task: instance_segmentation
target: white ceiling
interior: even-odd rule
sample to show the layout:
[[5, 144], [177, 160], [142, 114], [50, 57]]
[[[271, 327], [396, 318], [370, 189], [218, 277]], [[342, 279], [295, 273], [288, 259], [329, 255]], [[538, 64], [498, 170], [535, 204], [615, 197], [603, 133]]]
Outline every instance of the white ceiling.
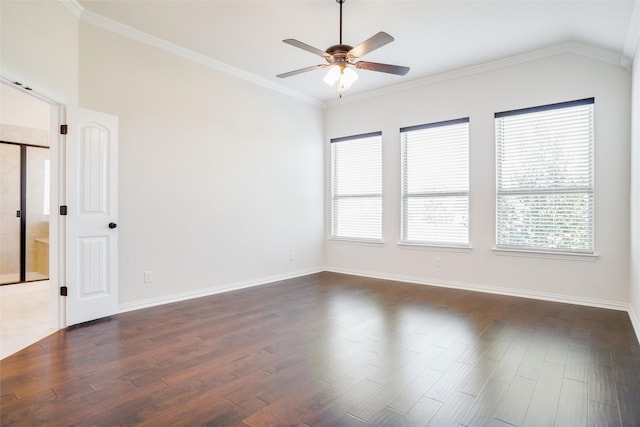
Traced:
[[[347, 0], [343, 6], [343, 43], [355, 46], [379, 31], [385, 31], [394, 37], [395, 41], [363, 57], [363, 60], [408, 66], [412, 69], [405, 77], [359, 70], [359, 79], [345, 96], [381, 88], [568, 42], [576, 42], [607, 50], [629, 59], [635, 50], [640, 16], [636, 0], [593, 0], [535, 1], [513, 0], [489, 1], [479, 0], [459, 1]], [[282, 1], [260, 0], [196, 0], [108, 0], [79, 0], [80, 5], [93, 14], [97, 14], [208, 57], [317, 100], [328, 101], [337, 98], [337, 91], [321, 81], [326, 71], [318, 70], [284, 79], [275, 78], [277, 74], [321, 63], [323, 58], [283, 43], [283, 39], [294, 38], [323, 50], [339, 41], [339, 6], [336, 0], [294, 0]]]

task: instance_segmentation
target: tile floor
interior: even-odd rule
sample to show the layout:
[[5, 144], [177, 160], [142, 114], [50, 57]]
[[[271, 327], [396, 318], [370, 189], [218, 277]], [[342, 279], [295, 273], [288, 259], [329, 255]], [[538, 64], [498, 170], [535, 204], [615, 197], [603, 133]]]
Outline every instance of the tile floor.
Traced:
[[55, 329], [50, 328], [49, 313], [50, 296], [49, 291], [49, 281], [41, 281], [20, 284], [0, 286], [0, 360], [36, 342], [54, 332]]
[[[8, 274], [0, 275], [0, 284], [14, 284], [20, 281], [20, 273], [14, 273]], [[26, 280], [29, 281], [47, 280], [48, 277], [40, 273], [36, 272], [26, 272]]]

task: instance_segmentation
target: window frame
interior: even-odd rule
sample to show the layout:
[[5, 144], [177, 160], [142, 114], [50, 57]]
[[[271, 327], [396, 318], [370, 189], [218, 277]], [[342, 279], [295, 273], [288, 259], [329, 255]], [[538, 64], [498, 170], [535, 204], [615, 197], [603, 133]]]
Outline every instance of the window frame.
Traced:
[[[495, 145], [495, 171], [496, 175], [495, 182], [495, 245], [493, 249], [494, 253], [501, 255], [529, 256], [562, 258], [566, 259], [591, 258], [597, 257], [595, 250], [595, 124], [595, 97], [574, 100], [494, 113]], [[588, 157], [587, 164], [589, 186], [565, 187], [565, 192], [561, 186], [556, 187], [548, 186], [542, 189], [529, 187], [524, 189], [512, 190], [501, 190], [502, 176], [502, 163], [500, 162], [501, 146], [505, 142], [500, 140], [499, 127], [499, 119], [506, 117], [524, 115], [589, 105], [589, 121], [586, 125], [589, 135]], [[579, 248], [519, 245], [499, 243], [501, 230], [500, 225], [500, 196], [515, 195], [527, 196], [538, 195], [568, 195], [570, 194], [583, 194], [588, 195], [588, 248]]]
[[[453, 119], [400, 128], [401, 164], [401, 193], [400, 197], [401, 209], [400, 245], [447, 248], [456, 248], [467, 249], [471, 248], [470, 243], [470, 117], [461, 117], [463, 118]], [[407, 174], [407, 153], [406, 140], [404, 134], [414, 131], [451, 126], [456, 126], [461, 124], [466, 124], [466, 169], [466, 182], [467, 180], [466, 190], [460, 191], [424, 191], [413, 193], [409, 193], [408, 189]], [[429, 198], [432, 197], [466, 197], [466, 238], [465, 242], [461, 242], [440, 240], [416, 240], [408, 239], [408, 217], [406, 212], [409, 199], [422, 198]]]
[[[383, 243], [383, 230], [384, 204], [383, 189], [384, 185], [383, 176], [383, 164], [384, 160], [382, 151], [383, 147], [382, 131], [375, 131], [366, 133], [358, 134], [330, 139], [330, 182], [329, 186], [330, 192], [330, 211], [329, 215], [330, 229], [330, 233], [329, 240], [345, 242], [349, 242], [379, 244]], [[338, 144], [358, 140], [372, 138], [379, 137], [376, 142], [379, 146], [380, 154], [379, 152], [380, 162], [379, 167], [380, 187], [379, 192], [363, 194], [336, 194], [336, 177], [335, 148]], [[379, 198], [380, 208], [380, 233], [379, 237], [368, 237], [339, 235], [336, 231], [338, 218], [336, 218], [337, 210], [336, 205], [336, 201], [342, 199], [346, 200], [351, 199], [364, 198], [362, 197], [375, 198]]]

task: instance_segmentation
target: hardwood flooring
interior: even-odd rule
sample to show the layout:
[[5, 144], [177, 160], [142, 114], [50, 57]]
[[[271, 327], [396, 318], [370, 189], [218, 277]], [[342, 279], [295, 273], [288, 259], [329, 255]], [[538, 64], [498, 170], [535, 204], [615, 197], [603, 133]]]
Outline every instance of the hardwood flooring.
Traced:
[[0, 425], [153, 426], [365, 426], [640, 426], [640, 349], [627, 314], [623, 312], [357, 277], [330, 273], [321, 273], [250, 289], [140, 310], [58, 332], [0, 362], [1, 396]]

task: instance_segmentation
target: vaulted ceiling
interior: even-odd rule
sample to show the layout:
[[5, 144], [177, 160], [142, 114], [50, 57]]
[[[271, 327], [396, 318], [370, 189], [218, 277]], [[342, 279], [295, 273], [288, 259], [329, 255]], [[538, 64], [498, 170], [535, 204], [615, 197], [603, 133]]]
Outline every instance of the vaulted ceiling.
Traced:
[[[596, 0], [532, 1], [514, 0], [486, 1], [480, 0], [458, 1], [347, 0], [343, 6], [343, 42], [355, 46], [379, 31], [385, 31], [394, 37], [395, 41], [366, 55], [363, 60], [409, 66], [412, 70], [404, 77], [370, 71], [358, 70], [359, 79], [345, 96], [387, 87], [564, 43], [579, 43], [618, 55], [622, 65], [628, 64], [635, 51], [640, 23], [638, 0]], [[78, 9], [92, 20], [120, 24], [198, 54], [265, 82], [319, 101], [328, 101], [337, 98], [336, 89], [328, 86], [322, 80], [326, 70], [317, 70], [284, 79], [275, 78], [277, 74], [317, 64], [323, 64], [323, 58], [283, 43], [282, 39], [293, 38], [323, 50], [339, 41], [339, 6], [336, 0], [290, 0], [286, 1], [248, 0], [221, 1], [217, 0], [122, 0], [116, 1], [80, 0]]]

